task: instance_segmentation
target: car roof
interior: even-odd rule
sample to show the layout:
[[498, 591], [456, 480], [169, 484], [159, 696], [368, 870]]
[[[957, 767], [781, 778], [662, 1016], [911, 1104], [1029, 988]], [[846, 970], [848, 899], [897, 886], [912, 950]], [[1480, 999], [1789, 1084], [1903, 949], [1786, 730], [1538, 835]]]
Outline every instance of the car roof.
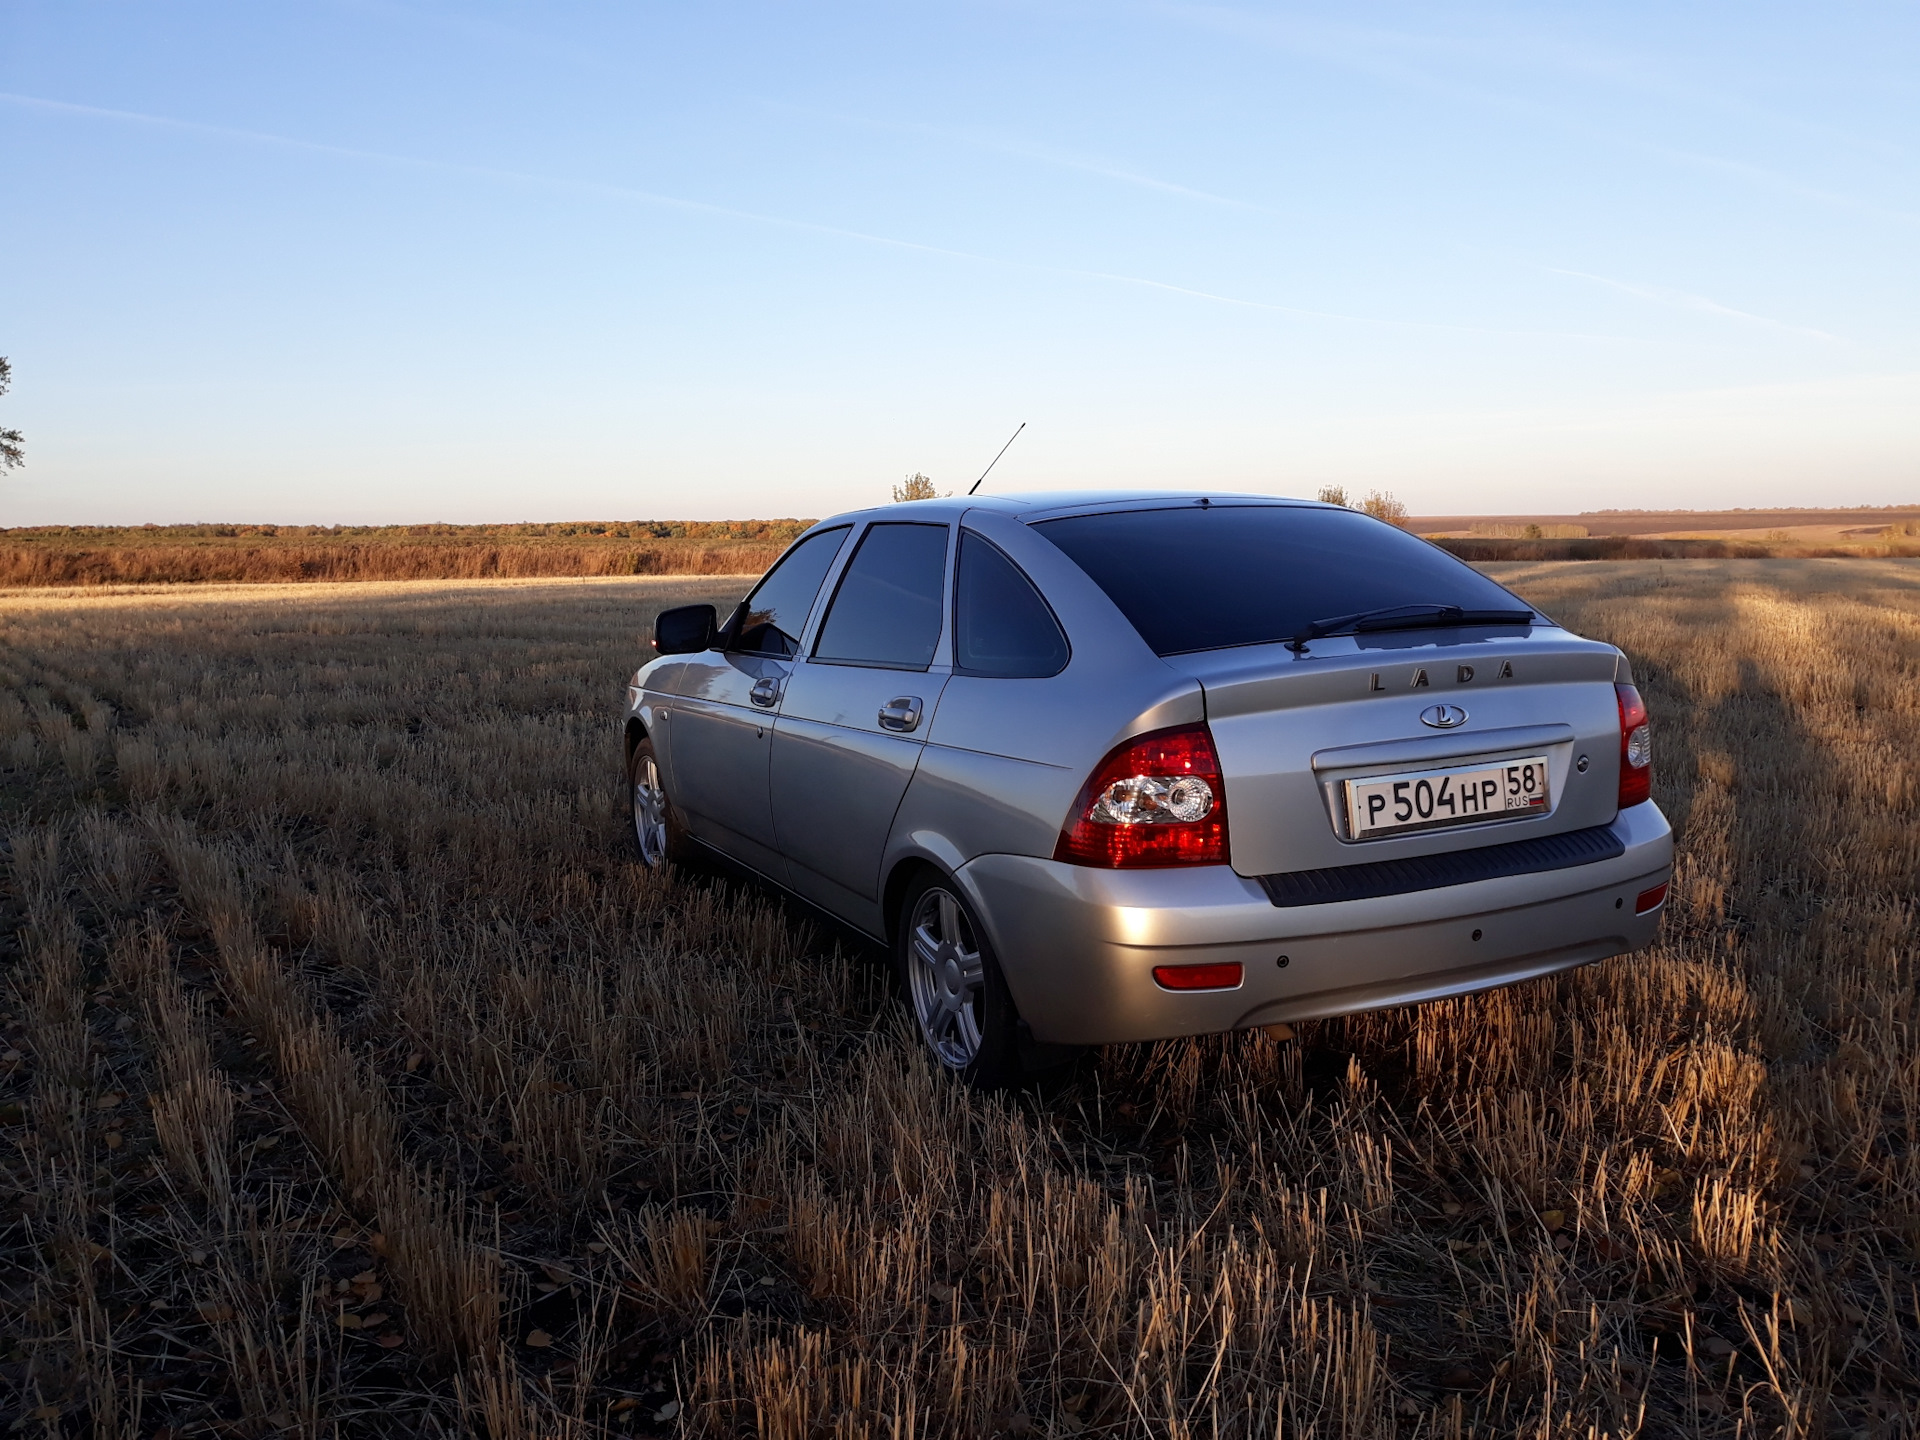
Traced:
[[950, 496], [870, 507], [842, 513], [817, 522], [816, 528], [865, 520], [883, 514], [904, 518], [907, 511], [917, 518], [944, 523], [973, 509], [999, 512], [1028, 523], [1067, 515], [1213, 504], [1327, 507], [1322, 502], [1278, 496], [1195, 489], [1097, 490], [1088, 489], [967, 496]]

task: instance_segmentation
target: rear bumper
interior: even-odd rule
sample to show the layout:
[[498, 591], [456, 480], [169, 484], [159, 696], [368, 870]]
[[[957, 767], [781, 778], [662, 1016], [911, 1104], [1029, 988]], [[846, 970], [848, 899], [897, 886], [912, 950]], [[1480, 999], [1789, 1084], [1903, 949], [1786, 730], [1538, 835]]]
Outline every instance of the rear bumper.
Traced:
[[[1404, 894], [1292, 908], [1276, 907], [1258, 881], [1239, 876], [1226, 866], [1113, 872], [1012, 855], [980, 856], [957, 873], [987, 930], [1018, 1007], [1037, 1039], [1056, 1043], [1099, 1044], [1167, 1038], [1421, 1002], [1509, 984], [1642, 948], [1656, 937], [1661, 908], [1635, 915], [1636, 896], [1670, 878], [1673, 850], [1670, 827], [1655, 805], [1648, 802], [1620, 813], [1611, 827], [1625, 848], [1617, 857], [1542, 873], [1508, 876]], [[1178, 993], [1162, 989], [1151, 976], [1155, 965], [1241, 962], [1244, 978], [1237, 989]]]

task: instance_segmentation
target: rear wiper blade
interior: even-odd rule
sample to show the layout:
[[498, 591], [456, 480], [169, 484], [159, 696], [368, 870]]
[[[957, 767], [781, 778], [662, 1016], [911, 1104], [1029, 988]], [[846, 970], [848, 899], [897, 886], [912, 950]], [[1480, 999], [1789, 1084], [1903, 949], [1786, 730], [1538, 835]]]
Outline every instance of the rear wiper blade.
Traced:
[[1427, 603], [1393, 606], [1316, 620], [1298, 632], [1288, 644], [1298, 654], [1310, 640], [1335, 635], [1412, 629], [1491, 625], [1527, 624], [1536, 617], [1532, 609], [1468, 609], [1456, 605]]

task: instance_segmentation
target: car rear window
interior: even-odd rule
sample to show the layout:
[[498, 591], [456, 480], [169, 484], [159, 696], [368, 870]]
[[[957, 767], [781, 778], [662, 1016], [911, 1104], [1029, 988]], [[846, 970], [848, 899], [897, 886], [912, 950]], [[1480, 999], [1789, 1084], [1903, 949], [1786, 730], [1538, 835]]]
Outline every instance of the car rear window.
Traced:
[[963, 673], [994, 678], [1048, 678], [1062, 671], [1070, 658], [1068, 643], [1049, 607], [1030, 581], [1009, 558], [985, 538], [962, 529], [956, 576], [955, 666]]
[[1110, 598], [1158, 655], [1166, 655], [1287, 640], [1317, 620], [1389, 606], [1434, 603], [1473, 609], [1526, 608], [1511, 593], [1455, 558], [1404, 531], [1355, 511], [1298, 506], [1214, 505], [1087, 515], [1037, 522], [1032, 527], [1068, 555]]

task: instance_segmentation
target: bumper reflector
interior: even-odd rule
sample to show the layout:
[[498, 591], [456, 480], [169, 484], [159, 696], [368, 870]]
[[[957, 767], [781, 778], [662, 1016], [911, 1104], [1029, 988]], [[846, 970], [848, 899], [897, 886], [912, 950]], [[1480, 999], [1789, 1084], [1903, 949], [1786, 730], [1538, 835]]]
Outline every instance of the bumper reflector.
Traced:
[[1177, 991], [1220, 990], [1237, 988], [1242, 983], [1243, 967], [1239, 962], [1205, 964], [1158, 966], [1153, 969], [1153, 976], [1157, 984], [1166, 989]]
[[1668, 883], [1664, 882], [1641, 893], [1636, 897], [1635, 908], [1636, 915], [1643, 915], [1657, 908], [1664, 903], [1668, 892]]

